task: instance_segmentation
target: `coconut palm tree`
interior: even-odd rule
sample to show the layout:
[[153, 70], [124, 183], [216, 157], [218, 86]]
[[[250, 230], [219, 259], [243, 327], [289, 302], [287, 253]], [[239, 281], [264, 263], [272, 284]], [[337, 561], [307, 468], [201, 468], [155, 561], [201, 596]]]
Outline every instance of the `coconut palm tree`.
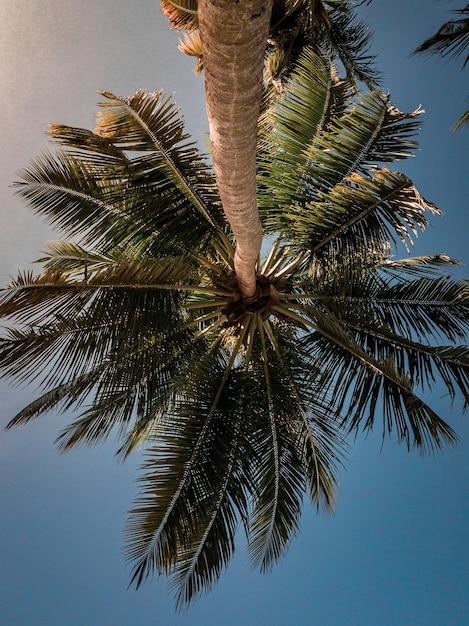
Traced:
[[251, 302], [244, 299], [235, 272], [234, 237], [226, 223], [212, 168], [185, 134], [178, 108], [164, 94], [140, 91], [126, 99], [104, 92], [95, 132], [59, 125], [49, 127], [59, 151], [41, 155], [24, 172], [16, 190], [36, 210], [70, 239], [47, 243], [39, 275], [22, 274], [1, 293], [0, 316], [13, 322], [0, 341], [1, 372], [20, 382], [36, 381], [44, 393], [12, 419], [8, 427], [23, 424], [56, 408], [77, 416], [57, 437], [61, 449], [103, 441], [112, 431], [119, 439], [118, 455], [124, 458], [140, 445], [146, 446], [140, 493], [129, 516], [127, 554], [134, 566], [132, 580], [137, 586], [155, 572], [169, 575], [180, 607], [214, 584], [233, 554], [238, 526], [243, 525], [251, 564], [266, 572], [286, 551], [297, 530], [304, 497], [325, 511], [333, 509], [339, 470], [344, 461], [347, 435], [377, 428], [409, 447], [424, 451], [455, 441], [455, 434], [420, 395], [440, 380], [450, 395], [469, 399], [469, 352], [462, 344], [467, 327], [468, 298], [464, 283], [447, 276], [455, 261], [443, 255], [394, 259], [395, 248], [411, 248], [416, 235], [439, 210], [420, 195], [409, 178], [387, 165], [413, 154], [421, 110], [403, 114], [378, 90], [355, 98], [349, 81], [340, 77], [327, 58], [306, 47], [285, 82], [282, 95], [267, 89], [258, 134], [257, 202], [267, 243], [256, 275], [258, 297]]
[[[251, 0], [240, 3], [209, 0], [183, 0], [182, 5], [171, 0], [162, 0], [163, 9], [173, 26], [191, 33], [198, 28], [201, 37], [190, 35], [182, 47], [184, 51], [204, 59], [206, 101], [213, 163], [223, 208], [236, 239], [235, 272], [243, 298], [250, 302], [260, 296], [261, 288], [256, 282], [255, 270], [261, 248], [263, 235], [256, 200], [256, 131], [261, 103], [264, 60], [268, 38], [270, 43], [268, 66], [272, 79], [277, 81], [290, 70], [304, 46], [313, 41], [318, 44], [328, 43], [338, 54], [350, 74], [366, 80], [374, 74], [369, 69], [369, 57], [363, 60], [360, 56], [366, 45], [367, 38], [362, 28], [354, 24], [351, 2], [311, 0]], [[325, 6], [329, 5], [330, 16]]]

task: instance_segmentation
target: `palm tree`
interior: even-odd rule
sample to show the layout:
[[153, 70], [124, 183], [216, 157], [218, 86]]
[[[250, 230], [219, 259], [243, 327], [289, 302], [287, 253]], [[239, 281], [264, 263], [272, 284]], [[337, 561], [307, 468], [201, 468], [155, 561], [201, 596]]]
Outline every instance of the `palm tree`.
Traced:
[[234, 272], [234, 238], [226, 224], [212, 169], [184, 132], [183, 121], [175, 104], [161, 93], [139, 92], [127, 99], [104, 92], [95, 132], [53, 124], [49, 131], [59, 150], [41, 155], [23, 173], [17, 192], [39, 213], [71, 239], [47, 243], [39, 275], [22, 274], [1, 294], [0, 315], [13, 321], [0, 343], [0, 366], [4, 374], [21, 382], [34, 381], [43, 386], [43, 394], [13, 418], [8, 427], [25, 423], [55, 408], [80, 414], [57, 438], [62, 450], [103, 440], [113, 431], [119, 438], [118, 456], [124, 458], [141, 445], [147, 446], [140, 491], [127, 525], [127, 555], [134, 565], [132, 581], [138, 586], [156, 571], [170, 575], [180, 607], [214, 584], [234, 552], [236, 531], [243, 524], [251, 564], [266, 572], [285, 553], [297, 530], [305, 496], [319, 508], [332, 511], [347, 435], [382, 427], [383, 433], [423, 452], [456, 441], [454, 432], [419, 395], [440, 380], [452, 397], [459, 393], [469, 400], [469, 352], [462, 343], [467, 327], [468, 298], [465, 284], [447, 276], [455, 261], [443, 255], [397, 259], [390, 257], [397, 246], [412, 247], [414, 237], [439, 210], [420, 195], [410, 179], [387, 165], [413, 154], [421, 110], [403, 114], [378, 90], [356, 97], [348, 80], [340, 78], [328, 59], [305, 47], [279, 94], [267, 89], [259, 125], [257, 199], [266, 240], [264, 257], [257, 269], [258, 299], [246, 303]]
[[[362, 27], [355, 26], [350, 2], [311, 0], [251, 0], [240, 3], [209, 0], [185, 0], [181, 3], [163, 0], [163, 9], [173, 26], [191, 33], [196, 29], [200, 29], [200, 36], [189, 36], [182, 48], [187, 52], [203, 59], [206, 99], [213, 164], [223, 208], [236, 240], [234, 267], [242, 296], [248, 303], [261, 296], [262, 288], [256, 282], [256, 266], [261, 248], [263, 235], [256, 201], [256, 131], [261, 103], [264, 60], [268, 38], [270, 43], [269, 66], [272, 79], [277, 81], [288, 72], [305, 45], [314, 41], [319, 44], [327, 41], [338, 54], [350, 74], [365, 80], [373, 75], [373, 71], [367, 71], [369, 58], [361, 59], [360, 55], [366, 46], [367, 39]], [[324, 5], [329, 5], [330, 16]]]
[[[442, 57], [456, 58], [466, 53], [469, 43], [469, 3], [464, 8], [453, 11], [456, 15], [462, 16], [458, 19], [450, 20], [442, 25], [436, 33], [425, 40], [421, 45], [417, 47], [413, 53], [436, 54]], [[453, 126], [454, 131], [458, 129], [469, 122], [469, 109], [457, 120]], [[468, 53], [463, 62], [463, 69], [469, 61], [469, 55]]]

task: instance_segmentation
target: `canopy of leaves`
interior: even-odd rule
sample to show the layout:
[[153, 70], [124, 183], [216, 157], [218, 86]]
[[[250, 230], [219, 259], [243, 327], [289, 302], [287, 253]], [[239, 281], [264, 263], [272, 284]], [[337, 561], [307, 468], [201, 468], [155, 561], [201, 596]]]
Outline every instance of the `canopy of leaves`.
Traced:
[[185, 134], [182, 117], [170, 97], [142, 91], [127, 99], [104, 93], [95, 131], [59, 125], [49, 127], [58, 151], [41, 155], [23, 173], [16, 191], [36, 211], [65, 234], [66, 240], [48, 242], [40, 260], [44, 267], [37, 275], [22, 274], [0, 293], [0, 316], [11, 323], [0, 340], [1, 373], [21, 383], [35, 382], [42, 389], [39, 397], [11, 420], [9, 427], [25, 423], [57, 408], [76, 417], [57, 437], [61, 449], [100, 441], [114, 433], [121, 459], [143, 444], [146, 448], [139, 495], [129, 516], [127, 552], [136, 586], [155, 573], [169, 574], [180, 607], [214, 584], [235, 550], [235, 537], [241, 523], [251, 564], [266, 572], [286, 551], [297, 531], [305, 497], [325, 512], [333, 508], [348, 433], [381, 429], [383, 434], [423, 452], [456, 441], [454, 432], [421, 396], [438, 383], [468, 403], [469, 353], [465, 345], [468, 307], [467, 285], [448, 276], [454, 261], [443, 255], [394, 259], [396, 249], [409, 250], [438, 209], [422, 197], [409, 178], [390, 166], [414, 154], [421, 110], [403, 114], [377, 89], [358, 97], [326, 57], [305, 46], [285, 80], [281, 93], [267, 83], [259, 128], [258, 203], [269, 245], [258, 267], [258, 297], [253, 303], [242, 302], [233, 272], [233, 240], [224, 219], [210, 163]]

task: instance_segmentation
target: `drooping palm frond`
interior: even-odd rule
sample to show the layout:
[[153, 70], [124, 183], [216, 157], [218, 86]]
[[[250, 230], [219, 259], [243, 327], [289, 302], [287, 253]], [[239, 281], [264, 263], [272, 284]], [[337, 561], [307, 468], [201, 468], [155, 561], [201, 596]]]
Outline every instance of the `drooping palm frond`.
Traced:
[[391, 358], [381, 362], [355, 341], [352, 335], [329, 312], [323, 313], [316, 309], [310, 312], [311, 324], [315, 332], [304, 339], [305, 345], [310, 351], [314, 362], [320, 360], [324, 368], [324, 373], [320, 380], [334, 398], [336, 411], [345, 412], [343, 424], [351, 431], [373, 430], [378, 405], [383, 424], [383, 435], [395, 433], [399, 442], [405, 442], [410, 450], [413, 446], [423, 452], [455, 441], [455, 435], [452, 429], [420, 398], [412, 391], [413, 383], [404, 371], [398, 369]]
[[172, 185], [172, 190], [182, 192], [183, 196], [195, 207], [212, 228], [219, 229], [223, 219], [213, 176], [204, 160], [199, 154], [193, 143], [187, 143], [188, 136], [183, 131], [183, 121], [179, 114], [179, 110], [170, 98], [163, 98], [161, 91], [156, 94], [148, 94], [142, 90], [129, 99], [117, 97], [107, 92], [101, 92], [108, 100], [100, 104], [102, 109], [98, 114], [96, 131], [98, 135], [112, 140], [113, 144], [130, 151], [150, 153], [150, 159], [145, 155], [133, 160], [140, 171], [140, 175], [149, 174], [150, 181], [153, 172], [161, 173]]
[[441, 272], [446, 270], [451, 271], [451, 268], [460, 266], [461, 262], [452, 258], [445, 254], [432, 254], [434, 255], [416, 256], [398, 259], [392, 259], [386, 258], [379, 267], [385, 272], [390, 272], [393, 276], [397, 271], [402, 275], [426, 276], [441, 275]]
[[[143, 482], [145, 486], [129, 521], [127, 531], [129, 539], [128, 557], [136, 562], [133, 579], [138, 586], [146, 577], [156, 571], [175, 572], [184, 594], [189, 595], [187, 588], [193, 586], [197, 592], [203, 579], [209, 584], [233, 550], [234, 526], [225, 516], [232, 520], [240, 511], [246, 516], [245, 492], [253, 488], [247, 475], [252, 448], [249, 438], [250, 422], [242, 421], [246, 414], [242, 410], [246, 380], [243, 371], [240, 377], [235, 371], [233, 357], [224, 363], [223, 358], [214, 360], [209, 352], [192, 366], [181, 394], [176, 398], [173, 410], [177, 419], [171, 419], [171, 412], [158, 428], [158, 439], [151, 451], [144, 469], [148, 472]], [[212, 565], [200, 563], [211, 533], [222, 534], [218, 549], [211, 549], [207, 555]], [[237, 510], [236, 515], [232, 509], [234, 504]]]
[[[58, 388], [53, 401], [80, 406], [85, 398], [92, 401], [92, 407], [65, 430], [60, 439], [66, 448], [82, 441], [89, 443], [107, 436], [114, 425], [121, 424], [120, 436], [132, 419], [149, 422], [159, 414], [168, 401], [168, 385], [192, 351], [194, 359], [203, 349], [203, 340], [197, 334], [199, 328], [197, 307], [186, 314], [181, 307], [189, 292], [199, 289], [202, 295], [215, 289], [198, 285], [187, 260], [168, 257], [160, 261], [115, 259], [99, 260], [99, 267], [89, 267], [87, 279], [80, 275], [73, 281], [71, 277], [78, 272], [75, 264], [68, 268], [68, 276], [48, 270], [40, 278], [22, 277], [4, 292], [0, 305], [0, 313], [16, 322], [28, 319], [26, 330], [13, 329], [0, 342], [0, 362], [4, 371], [21, 382], [28, 378], [37, 380], [44, 386], [53, 385]], [[25, 412], [21, 412], [9, 425], [14, 425], [41, 414], [53, 406], [47, 393]], [[55, 246], [61, 253], [59, 260], [63, 265], [63, 252], [68, 246]], [[70, 248], [76, 253], [77, 245]], [[199, 306], [204, 307], [203, 298]]]
[[[462, 15], [460, 19], [451, 20], [443, 24], [435, 34], [428, 38], [415, 49], [414, 54], [422, 53], [431, 54], [437, 54], [443, 57], [456, 58], [464, 54], [469, 45], [469, 5], [466, 5], [464, 8], [452, 11], [457, 15]], [[463, 61], [463, 67], [469, 62], [469, 55], [468, 54]]]
[[[464, 296], [463, 284], [443, 278], [427, 278], [408, 281], [396, 280], [383, 280], [382, 276], [371, 273], [348, 279], [348, 284], [344, 284], [338, 295], [321, 301], [340, 321], [343, 326], [365, 350], [381, 363], [391, 360], [395, 363], [397, 371], [405, 372], [414, 387], [431, 388], [437, 371], [444, 379], [451, 396], [455, 395], [455, 385], [467, 401], [469, 391], [467, 375], [468, 350], [460, 345], [451, 356], [448, 346], [434, 346], [431, 341], [438, 342], [442, 339], [456, 344], [466, 339], [468, 308], [468, 303]], [[442, 354], [444, 362], [439, 359]]]
[[[287, 342], [281, 326], [263, 333], [262, 319], [258, 316], [259, 332], [254, 337], [255, 345], [250, 353], [251, 368], [234, 368], [233, 355], [225, 367], [220, 363], [214, 370], [206, 371], [210, 360], [202, 358], [185, 385], [184, 396], [176, 400], [175, 408], [178, 419], [165, 419], [158, 427], [159, 443], [151, 450], [144, 468], [143, 490], [130, 517], [128, 528], [129, 545], [128, 556], [137, 562], [133, 579], [138, 584], [157, 570], [172, 573], [178, 604], [183, 606], [204, 588], [210, 588], [234, 550], [234, 533], [239, 521], [243, 521], [248, 533], [249, 549], [253, 565], [268, 569], [283, 553], [297, 530], [303, 495], [307, 487], [316, 503], [322, 500], [331, 507], [344, 443], [339, 434], [340, 426], [310, 413], [311, 399], [295, 373], [305, 378], [306, 372], [301, 370], [301, 359], [295, 369], [292, 362], [280, 367], [275, 351], [286, 356], [294, 351], [294, 342]], [[235, 341], [234, 353], [242, 359], [241, 345], [252, 326], [248, 324]], [[257, 364], [257, 352], [268, 356], [265, 366]], [[194, 443], [181, 442], [181, 437], [195, 437]], [[306, 481], [303, 467], [306, 462], [309, 467]], [[174, 531], [173, 515], [179, 521]], [[213, 541], [220, 547], [213, 551]]]
[[268, 52], [268, 71], [274, 82], [283, 81], [288, 78], [298, 59], [306, 47], [313, 47], [316, 51], [328, 54], [336, 61], [342, 64], [348, 77], [352, 82], [363, 81], [370, 87], [374, 87], [379, 79], [379, 74], [374, 65], [374, 57], [368, 52], [370, 44], [370, 33], [367, 27], [357, 19], [354, 2], [330, 0], [280, 0], [274, 2]]
[[[469, 44], [469, 3], [464, 8], [452, 11], [457, 15], [462, 15], [460, 19], [451, 20], [443, 24], [436, 33], [428, 38], [419, 46], [415, 49], [413, 54], [436, 54], [443, 58], [455, 59], [465, 54]], [[452, 130], [458, 130], [469, 122], [469, 111], [465, 111], [452, 126]], [[463, 69], [469, 61], [469, 54], [467, 54], [463, 62]]]
[[458, 130], [469, 123], [469, 110], [468, 110], [459, 117], [452, 127], [453, 130]]
[[356, 2], [345, 2], [341, 0], [326, 0], [325, 5], [329, 7], [330, 28], [326, 35], [321, 38], [320, 49], [329, 53], [333, 59], [341, 63], [350, 78], [363, 82], [370, 88], [375, 88], [380, 80], [381, 76], [375, 65], [375, 56], [369, 53], [372, 37], [368, 25], [360, 21], [356, 15]]
[[259, 429], [254, 443], [260, 462], [255, 467], [255, 484], [259, 487], [256, 492], [248, 530], [248, 550], [252, 566], [267, 572], [283, 556], [291, 541], [298, 531], [298, 514], [301, 509], [304, 495], [308, 493], [318, 509], [332, 510], [338, 481], [338, 471], [344, 456], [344, 444], [339, 423], [328, 414], [326, 400], [320, 390], [313, 385], [305, 384], [311, 373], [308, 360], [298, 349], [296, 333], [291, 334], [281, 322], [271, 324], [268, 320], [262, 325], [258, 319], [258, 335], [254, 352], [252, 378], [256, 381], [259, 422]]

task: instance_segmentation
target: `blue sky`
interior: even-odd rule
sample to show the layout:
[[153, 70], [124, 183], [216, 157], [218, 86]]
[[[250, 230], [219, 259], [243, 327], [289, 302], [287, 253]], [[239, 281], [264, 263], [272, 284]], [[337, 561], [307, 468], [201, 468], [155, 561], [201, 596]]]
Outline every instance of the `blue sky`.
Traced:
[[[456, 405], [452, 410], [438, 388], [429, 401], [459, 433], [461, 444], [434, 457], [423, 458], [389, 442], [382, 448], [379, 434], [352, 444], [335, 516], [319, 517], [306, 504], [301, 535], [293, 542], [286, 558], [268, 577], [249, 572], [241, 544], [236, 558], [213, 592], [199, 600], [186, 614], [174, 614], [171, 594], [162, 578], [136, 590], [127, 590], [129, 569], [121, 554], [123, 526], [135, 492], [138, 456], [121, 466], [113, 459], [114, 443], [59, 455], [52, 442], [67, 418], [56, 414], [11, 432], [0, 431], [0, 622], [6, 626], [210, 626], [319, 624], [326, 626], [463, 626], [469, 623], [469, 487], [469, 426]], [[0, 283], [5, 285], [18, 268], [30, 268], [44, 240], [57, 237], [13, 197], [10, 186], [17, 173], [46, 144], [45, 125], [53, 121], [92, 128], [98, 88], [128, 96], [141, 87], [174, 93], [194, 134], [206, 131], [202, 78], [192, 75], [193, 62], [176, 51], [177, 34], [169, 31], [156, 0], [133, 3], [122, 0], [2, 0], [0, 7], [0, 131], [3, 142], [0, 190]], [[467, 263], [459, 275], [468, 275], [468, 129], [453, 134], [448, 128], [466, 107], [467, 77], [458, 63], [409, 56], [412, 49], [449, 17], [447, 11], [465, 3], [427, 0], [377, 0], [363, 10], [376, 34], [373, 47], [393, 102], [406, 111], [421, 105], [427, 110], [418, 156], [400, 167], [415, 181], [422, 194], [445, 211], [417, 243], [416, 254], [444, 252]], [[17, 389], [1, 383], [0, 426], [35, 396], [35, 388]]]

